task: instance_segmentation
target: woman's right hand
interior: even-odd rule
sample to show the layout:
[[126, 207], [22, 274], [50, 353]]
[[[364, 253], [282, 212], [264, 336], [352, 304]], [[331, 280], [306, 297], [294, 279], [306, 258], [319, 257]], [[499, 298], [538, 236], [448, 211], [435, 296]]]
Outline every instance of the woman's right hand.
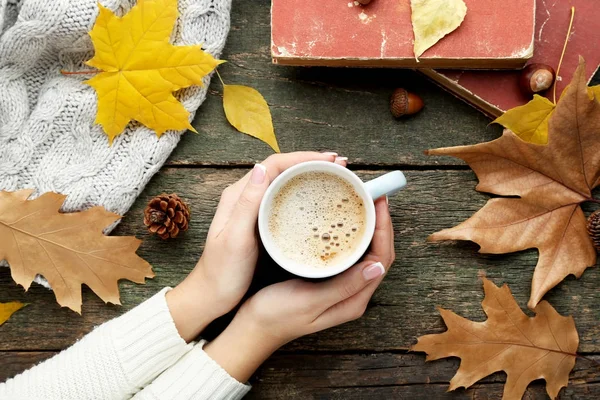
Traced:
[[346, 157], [337, 157], [336, 153], [296, 152], [292, 153], [272, 155], [256, 166], [241, 179], [227, 188], [222, 195], [209, 231], [204, 251], [195, 268], [183, 282], [167, 294], [167, 302], [179, 333], [184, 340], [189, 341], [196, 337], [209, 323], [237, 306], [250, 285], [259, 253], [259, 243], [256, 226], [260, 203], [270, 183], [285, 170], [300, 163], [310, 161], [329, 161], [346, 167]]
[[231, 375], [242, 382], [247, 380], [255, 370], [278, 348], [299, 337], [326, 329], [359, 318], [364, 312], [371, 297], [395, 259], [393, 229], [386, 199], [379, 199], [376, 203], [377, 222], [370, 252], [366, 254], [363, 261], [341, 274], [329, 280], [317, 283], [296, 279], [274, 284], [263, 289], [246, 301], [226, 330], [216, 339], [205, 347], [205, 351]]

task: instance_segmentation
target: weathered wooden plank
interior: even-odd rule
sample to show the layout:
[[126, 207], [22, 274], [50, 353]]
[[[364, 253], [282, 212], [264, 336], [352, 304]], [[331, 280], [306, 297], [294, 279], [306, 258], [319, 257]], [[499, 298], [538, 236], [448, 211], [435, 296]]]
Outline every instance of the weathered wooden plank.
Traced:
[[[444, 393], [450, 380], [458, 368], [459, 359], [448, 359], [425, 363], [423, 354], [396, 354], [388, 353], [366, 354], [293, 354], [277, 353], [266, 362], [251, 379], [253, 388], [248, 398], [267, 399], [296, 398], [300, 399], [313, 398], [365, 398], [370, 395], [381, 395], [377, 398], [424, 398], [501, 398], [502, 388], [506, 376], [502, 373], [496, 373], [479, 381], [474, 387], [467, 390], [461, 389], [451, 393]], [[596, 395], [600, 395], [600, 371], [592, 362], [585, 360], [578, 360], [570, 376], [569, 386], [561, 392], [561, 399], [584, 398], [592, 398]], [[55, 354], [55, 352], [0, 352], [0, 382], [7, 379]], [[525, 399], [546, 399], [544, 381], [536, 381], [529, 386]], [[593, 360], [600, 361], [600, 356], [592, 356]]]
[[[447, 393], [447, 384], [428, 384], [430, 385], [380, 386], [360, 388], [356, 387], [332, 388], [292, 387], [281, 385], [268, 388], [261, 386], [252, 391], [246, 398], [266, 400], [275, 399], [316, 399], [339, 400], [392, 399], [426, 400], [435, 399], [496, 400], [502, 400], [503, 384], [477, 384], [466, 390], [462, 389]], [[560, 395], [560, 399], [595, 399], [600, 398], [600, 383], [586, 383], [572, 386], [562, 390]], [[529, 400], [544, 400], [548, 399], [545, 389], [542, 385], [536, 385], [528, 388], [523, 398]]]
[[[326, 353], [294, 354], [279, 352], [272, 356], [257, 372], [251, 381], [256, 385], [286, 385], [336, 388], [405, 385], [432, 384], [448, 384], [458, 369], [460, 361], [457, 357], [426, 362], [424, 353], [396, 353], [352, 354]], [[586, 382], [599, 383], [600, 371], [593, 361], [578, 359], [574, 368], [570, 375], [570, 384], [580, 384]], [[504, 383], [506, 377], [504, 373], [497, 373], [481, 379], [478, 383]], [[591, 356], [591, 360], [600, 361], [600, 356]]]
[[[340, 354], [311, 354], [307, 355], [287, 354], [276, 354], [260, 369], [252, 380], [253, 389], [248, 398], [265, 399], [298, 398], [361, 399], [369, 398], [384, 399], [398, 398], [403, 399], [501, 399], [505, 373], [497, 373], [483, 379], [469, 389], [460, 389], [446, 394], [448, 383], [458, 368], [459, 359], [448, 359], [425, 363], [422, 354], [383, 354], [346, 355]], [[560, 399], [591, 398], [600, 394], [599, 370], [591, 361], [579, 360], [570, 376], [569, 386], [561, 391]], [[529, 386], [524, 399], [546, 399], [544, 381], [536, 381]], [[598, 361], [600, 357], [593, 357]]]
[[[519, 303], [524, 307], [529, 295], [530, 280], [537, 258], [535, 250], [503, 256], [484, 256], [477, 253], [477, 246], [467, 243], [428, 244], [425, 240], [428, 234], [462, 221], [483, 205], [487, 196], [474, 192], [475, 178], [471, 171], [408, 171], [409, 185], [402, 194], [390, 200], [396, 232], [397, 262], [376, 294], [364, 318], [331, 330], [304, 338], [289, 345], [287, 350], [375, 350], [379, 351], [407, 349], [421, 335], [444, 330], [435, 306], [441, 305], [471, 319], [480, 320], [484, 318], [480, 305], [483, 295], [478, 276], [484, 272], [497, 284], [508, 283]], [[175, 285], [192, 269], [201, 251], [208, 226], [222, 189], [243, 175], [246, 170], [230, 169], [196, 169], [175, 168], [163, 170], [149, 185], [115, 233], [123, 235], [135, 234], [144, 240], [139, 253], [153, 264], [157, 276], [145, 286], [124, 282], [120, 285], [124, 307], [105, 305], [88, 289], [84, 290], [83, 317], [59, 308], [52, 293], [34, 284], [28, 295], [12, 283], [7, 269], [0, 270], [0, 301], [19, 300], [31, 303], [27, 308], [17, 313], [0, 328], [0, 350], [54, 350], [66, 347], [98, 324], [127, 310], [167, 285]], [[561, 314], [574, 316], [581, 339], [579, 350], [583, 352], [600, 352], [600, 316], [598, 283], [600, 279], [598, 268], [591, 268], [578, 280], [569, 278], [546, 297]], [[162, 191], [176, 191], [191, 204], [193, 217], [190, 231], [177, 240], [165, 243], [145, 233], [142, 223], [142, 210], [148, 199]], [[278, 267], [261, 263], [259, 283], [264, 284], [285, 276]], [[361, 171], [362, 177], [372, 177], [384, 171]]]
[[[414, 165], [459, 164], [458, 159], [430, 159], [421, 153], [428, 148], [474, 143], [495, 138], [501, 130], [497, 127], [487, 127], [489, 119], [436, 86], [419, 73], [408, 70], [308, 68], [295, 68], [272, 65], [270, 57], [270, 0], [247, 1], [237, 0], [233, 2], [231, 29], [223, 56], [229, 62], [218, 68], [226, 82], [253, 86], [263, 94], [271, 106], [274, 123], [282, 151], [314, 149], [339, 151], [355, 162], [372, 165], [409, 164]], [[214, 79], [207, 99], [200, 109], [193, 124], [200, 135], [186, 133], [169, 162], [175, 164], [247, 164], [263, 159], [272, 152], [268, 146], [257, 140], [241, 134], [227, 124], [222, 108], [221, 85], [218, 80]], [[392, 118], [388, 104], [391, 93], [396, 87], [404, 87], [419, 94], [426, 104], [425, 109], [413, 117], [397, 121]]]
[[0, 352], [0, 382], [4, 382], [5, 380], [14, 376], [23, 371], [28, 369], [50, 357], [51, 357], [58, 353], [52, 351], [30, 352]]
[[[282, 151], [307, 150], [333, 150], [350, 157], [352, 162], [370, 165], [388, 165], [399, 164], [414, 165], [461, 164], [459, 160], [448, 158], [431, 158], [422, 154], [423, 150], [431, 148], [475, 143], [495, 139], [501, 131], [497, 126], [488, 127], [490, 120], [468, 105], [456, 99], [416, 72], [410, 70], [339, 68], [297, 68], [272, 65], [270, 58], [270, 0], [235, 0], [233, 4], [231, 29], [222, 59], [230, 61], [218, 68], [226, 82], [253, 86], [261, 92], [270, 104], [276, 131]], [[264, 159], [272, 150], [260, 141], [241, 134], [228, 125], [223, 114], [220, 83], [214, 79], [208, 97], [201, 107], [193, 124], [200, 135], [186, 134], [168, 162], [174, 164], [248, 164]], [[426, 104], [422, 112], [410, 118], [397, 121], [392, 118], [388, 108], [389, 96], [396, 87], [404, 87], [420, 95]]]

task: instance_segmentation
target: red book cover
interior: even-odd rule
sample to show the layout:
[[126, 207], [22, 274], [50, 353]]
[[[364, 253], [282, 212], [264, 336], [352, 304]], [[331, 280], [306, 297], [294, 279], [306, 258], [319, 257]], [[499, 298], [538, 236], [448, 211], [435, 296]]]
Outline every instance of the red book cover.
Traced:
[[[600, 3], [596, 0], [538, 0], [536, 15], [535, 50], [531, 63], [545, 63], [556, 69], [567, 33], [571, 15], [571, 6], [576, 7], [572, 31], [557, 82], [557, 95], [558, 97], [570, 80], [578, 64], [579, 54], [586, 59], [588, 76], [590, 80], [600, 66]], [[496, 117], [511, 108], [527, 103], [530, 99], [521, 92], [518, 83], [520, 71], [477, 71], [421, 70], [427, 75], [455, 94], [492, 117]], [[552, 101], [552, 91], [548, 90], [545, 94]]]
[[462, 25], [425, 52], [417, 62], [414, 58], [410, 0], [373, 0], [367, 7], [350, 0], [272, 0], [271, 17], [272, 36], [271, 47], [273, 62], [281, 64], [305, 66], [312, 65], [435, 68], [520, 68], [530, 58], [534, 49], [535, 0], [464, 0], [467, 6], [467, 13]]

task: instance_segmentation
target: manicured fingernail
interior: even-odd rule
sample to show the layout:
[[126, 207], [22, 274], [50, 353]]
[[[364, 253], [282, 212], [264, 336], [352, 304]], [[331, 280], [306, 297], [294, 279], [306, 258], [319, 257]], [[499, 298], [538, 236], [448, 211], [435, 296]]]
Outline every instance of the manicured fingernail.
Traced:
[[336, 157], [335, 160], [335, 162], [344, 162], [348, 160], [348, 157]]
[[323, 152], [322, 154], [329, 156], [336, 156], [339, 155], [335, 152]]
[[256, 184], [261, 184], [264, 182], [266, 174], [266, 167], [260, 164], [255, 164], [251, 176], [251, 183]]
[[381, 276], [385, 273], [385, 269], [383, 265], [379, 262], [376, 263], [368, 266], [362, 271], [362, 272], [364, 279], [368, 281], [375, 279]]

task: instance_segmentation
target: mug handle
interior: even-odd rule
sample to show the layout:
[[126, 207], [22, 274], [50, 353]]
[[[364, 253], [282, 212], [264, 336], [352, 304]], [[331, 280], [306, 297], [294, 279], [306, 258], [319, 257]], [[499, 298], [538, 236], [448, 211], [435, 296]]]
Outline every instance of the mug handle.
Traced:
[[392, 171], [365, 183], [366, 189], [374, 201], [375, 200], [384, 195], [393, 195], [404, 187], [407, 181], [405, 175], [400, 171]]

